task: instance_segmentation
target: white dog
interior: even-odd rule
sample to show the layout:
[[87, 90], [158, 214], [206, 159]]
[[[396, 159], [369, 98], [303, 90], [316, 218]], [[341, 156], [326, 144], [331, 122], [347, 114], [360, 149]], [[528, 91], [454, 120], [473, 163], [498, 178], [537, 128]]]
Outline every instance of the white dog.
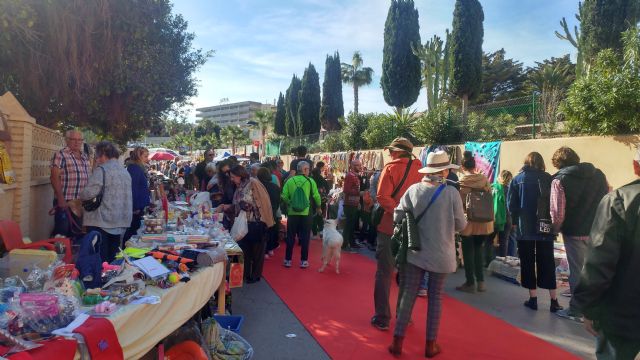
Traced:
[[339, 268], [341, 253], [341, 249], [343, 242], [343, 238], [336, 228], [338, 220], [332, 219], [328, 219], [324, 221], [323, 239], [322, 266], [318, 271], [323, 272], [327, 265], [333, 260], [335, 260], [335, 270], [338, 275], [340, 273]]

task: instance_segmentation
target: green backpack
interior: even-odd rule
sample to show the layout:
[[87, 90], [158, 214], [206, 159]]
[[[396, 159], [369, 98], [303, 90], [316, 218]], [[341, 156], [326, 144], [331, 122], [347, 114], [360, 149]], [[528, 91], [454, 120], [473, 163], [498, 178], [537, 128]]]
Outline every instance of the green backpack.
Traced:
[[[294, 181], [296, 188], [292, 196], [290, 205], [292, 210], [295, 212], [303, 212], [308, 208], [310, 204], [309, 199], [306, 194], [303, 188], [304, 182], [300, 185]], [[307, 177], [307, 181], [309, 181], [308, 179]]]

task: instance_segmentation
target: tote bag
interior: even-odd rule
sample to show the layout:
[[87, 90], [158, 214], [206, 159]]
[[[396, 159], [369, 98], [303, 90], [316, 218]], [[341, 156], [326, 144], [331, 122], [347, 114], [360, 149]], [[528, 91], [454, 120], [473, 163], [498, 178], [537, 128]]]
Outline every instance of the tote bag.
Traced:
[[246, 212], [244, 211], [240, 211], [239, 215], [235, 218], [234, 223], [231, 229], [230, 234], [232, 238], [236, 241], [240, 241], [247, 235], [248, 231], [248, 226]]

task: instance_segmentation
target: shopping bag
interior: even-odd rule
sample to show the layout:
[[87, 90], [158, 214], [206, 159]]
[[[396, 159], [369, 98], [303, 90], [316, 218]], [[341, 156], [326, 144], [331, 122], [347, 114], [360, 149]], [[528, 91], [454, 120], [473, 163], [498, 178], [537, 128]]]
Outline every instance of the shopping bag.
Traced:
[[229, 284], [229, 288], [235, 288], [244, 286], [243, 285], [244, 271], [244, 263], [231, 263], [230, 265]]
[[232, 238], [236, 241], [240, 241], [245, 237], [248, 232], [248, 227], [246, 213], [245, 211], [240, 211], [239, 215], [235, 218], [234, 223], [231, 229], [230, 234]]

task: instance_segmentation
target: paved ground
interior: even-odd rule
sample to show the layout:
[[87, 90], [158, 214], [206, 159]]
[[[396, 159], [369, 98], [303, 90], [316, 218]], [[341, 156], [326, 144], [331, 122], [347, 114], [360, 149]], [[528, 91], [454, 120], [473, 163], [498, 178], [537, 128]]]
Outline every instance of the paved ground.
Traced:
[[[593, 339], [582, 328], [580, 324], [561, 319], [548, 311], [549, 305], [548, 293], [539, 292], [539, 308], [537, 312], [525, 308], [522, 304], [528, 297], [526, 290], [518, 286], [491, 276], [487, 277], [488, 292], [481, 294], [467, 294], [456, 291], [455, 287], [464, 281], [464, 271], [460, 270], [448, 278], [445, 284], [445, 291], [454, 298], [501, 319], [519, 328], [567, 350], [585, 359], [595, 359]], [[244, 315], [245, 319], [241, 333], [253, 346], [256, 354], [255, 359], [276, 359], [280, 360], [295, 359], [330, 359], [327, 355], [265, 281], [254, 284], [246, 285], [242, 288], [233, 290], [233, 313]], [[361, 254], [373, 259], [373, 253], [362, 249]], [[568, 304], [568, 298], [560, 298], [563, 306]], [[295, 334], [295, 337], [287, 337], [287, 334]]]

